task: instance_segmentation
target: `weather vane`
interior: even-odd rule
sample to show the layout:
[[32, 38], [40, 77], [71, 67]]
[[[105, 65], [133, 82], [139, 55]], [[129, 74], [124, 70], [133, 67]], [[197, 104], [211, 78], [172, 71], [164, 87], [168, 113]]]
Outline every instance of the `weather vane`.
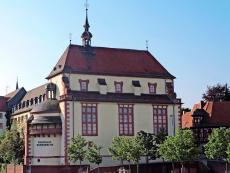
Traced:
[[71, 45], [72, 37], [72, 33], [69, 33], [69, 39]]
[[85, 4], [84, 4], [86, 8], [86, 10], [88, 10], [89, 4], [88, 5], [88, 0], [86, 0]]
[[148, 52], [148, 47], [149, 45], [148, 40], [146, 40], [146, 49]]

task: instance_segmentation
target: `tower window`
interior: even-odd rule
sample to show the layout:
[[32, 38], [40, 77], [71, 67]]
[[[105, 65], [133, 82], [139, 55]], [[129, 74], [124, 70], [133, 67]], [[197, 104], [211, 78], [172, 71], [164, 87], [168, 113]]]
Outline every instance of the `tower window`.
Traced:
[[117, 81], [114, 82], [115, 88], [115, 92], [118, 93], [122, 93], [123, 91], [123, 82], [115, 82]]
[[83, 80], [79, 79], [80, 87], [80, 91], [88, 91], [88, 86], [89, 80]]

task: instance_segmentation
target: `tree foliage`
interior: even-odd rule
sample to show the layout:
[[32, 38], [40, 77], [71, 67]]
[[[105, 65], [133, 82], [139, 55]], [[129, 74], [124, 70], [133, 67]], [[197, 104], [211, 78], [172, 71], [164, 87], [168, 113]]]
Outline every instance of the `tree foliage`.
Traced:
[[148, 164], [149, 159], [156, 159], [157, 155], [157, 151], [158, 147], [156, 143], [156, 136], [153, 134], [142, 131], [140, 131], [139, 133], [138, 131], [137, 137], [140, 141], [140, 143], [143, 147], [143, 153], [146, 157], [146, 161]]
[[108, 149], [114, 160], [121, 160], [122, 162], [125, 161], [125, 160], [130, 162], [131, 161], [137, 164], [137, 173], [138, 171], [139, 161], [141, 157], [144, 153], [144, 150], [143, 141], [141, 141], [141, 138], [137, 137], [122, 137], [118, 136], [120, 137], [114, 137], [111, 145]]
[[206, 91], [203, 95], [203, 97], [202, 97], [204, 101], [230, 101], [230, 90], [228, 86], [227, 87], [227, 83], [226, 85], [216, 84], [218, 85], [211, 86], [207, 86], [207, 90]]
[[183, 129], [178, 129], [175, 136], [168, 136], [162, 145], [160, 146], [159, 151], [160, 155], [163, 159], [168, 160], [174, 162], [180, 162], [183, 169], [183, 164], [185, 161], [189, 161], [198, 159], [199, 157], [199, 151], [195, 143], [195, 139], [194, 139], [192, 131], [188, 129], [182, 130]]
[[87, 151], [86, 157], [89, 162], [92, 163], [99, 165], [102, 161], [102, 156], [100, 155], [100, 151], [102, 148], [102, 147], [97, 145], [93, 143], [91, 144], [93, 145], [90, 145]]
[[78, 161], [80, 162], [80, 164], [81, 166], [81, 163], [85, 158], [86, 157], [87, 147], [86, 149], [87, 145], [87, 141], [80, 135], [78, 135], [74, 138], [72, 138], [72, 140], [68, 148], [68, 152], [70, 160], [75, 162]]
[[125, 160], [127, 160], [127, 149], [126, 144], [125, 140], [126, 141], [125, 137], [114, 137], [112, 141], [112, 143], [110, 147], [108, 149], [109, 153], [112, 155], [112, 159], [117, 160], [121, 160], [123, 164], [124, 159]]
[[228, 145], [230, 142], [230, 129], [222, 128], [217, 128], [219, 129], [214, 129], [208, 139], [208, 143], [204, 146], [205, 150], [206, 157], [209, 159], [222, 160], [228, 159], [227, 158], [227, 153], [226, 153]]
[[208, 139], [209, 140], [207, 144], [204, 146], [205, 150], [206, 157], [209, 159], [216, 160], [222, 160], [226, 162], [226, 167], [225, 169], [226, 173], [228, 169], [227, 165], [227, 161], [229, 161], [230, 151], [229, 145], [230, 141], [230, 129], [228, 129], [221, 127], [223, 128], [214, 129]]
[[5, 133], [0, 136], [0, 157], [2, 162], [7, 163], [23, 163], [24, 151], [24, 145], [23, 136], [18, 130], [16, 126], [12, 126], [12, 128], [11, 129], [4, 132]]

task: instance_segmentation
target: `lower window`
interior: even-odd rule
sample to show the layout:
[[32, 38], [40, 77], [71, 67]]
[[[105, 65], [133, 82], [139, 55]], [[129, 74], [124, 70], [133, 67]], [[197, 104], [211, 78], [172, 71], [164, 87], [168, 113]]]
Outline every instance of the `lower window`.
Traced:
[[119, 109], [118, 107], [119, 111], [119, 135], [129, 136], [133, 136], [134, 134], [134, 120], [133, 105], [131, 104], [119, 104]]
[[98, 134], [98, 128], [97, 111], [97, 104], [91, 103], [83, 103], [82, 106], [82, 135], [85, 136], [97, 136]]
[[168, 127], [167, 120], [168, 122], [167, 115], [167, 106], [158, 105], [154, 105], [153, 108], [153, 129], [154, 134], [158, 134], [161, 130], [165, 130], [167, 133]]

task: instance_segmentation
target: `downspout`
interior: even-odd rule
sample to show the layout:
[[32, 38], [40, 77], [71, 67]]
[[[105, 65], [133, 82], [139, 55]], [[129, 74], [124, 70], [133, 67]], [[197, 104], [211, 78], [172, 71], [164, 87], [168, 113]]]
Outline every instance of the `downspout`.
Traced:
[[173, 114], [171, 115], [172, 119], [172, 124], [173, 132], [173, 136], [175, 136], [175, 104], [173, 104]]
[[73, 133], [72, 131], [73, 135], [73, 139], [75, 135], [74, 132], [74, 128], [75, 130], [74, 125], [75, 120], [74, 117], [74, 101], [72, 96], [72, 110], [73, 120], [72, 124], [73, 128]]

